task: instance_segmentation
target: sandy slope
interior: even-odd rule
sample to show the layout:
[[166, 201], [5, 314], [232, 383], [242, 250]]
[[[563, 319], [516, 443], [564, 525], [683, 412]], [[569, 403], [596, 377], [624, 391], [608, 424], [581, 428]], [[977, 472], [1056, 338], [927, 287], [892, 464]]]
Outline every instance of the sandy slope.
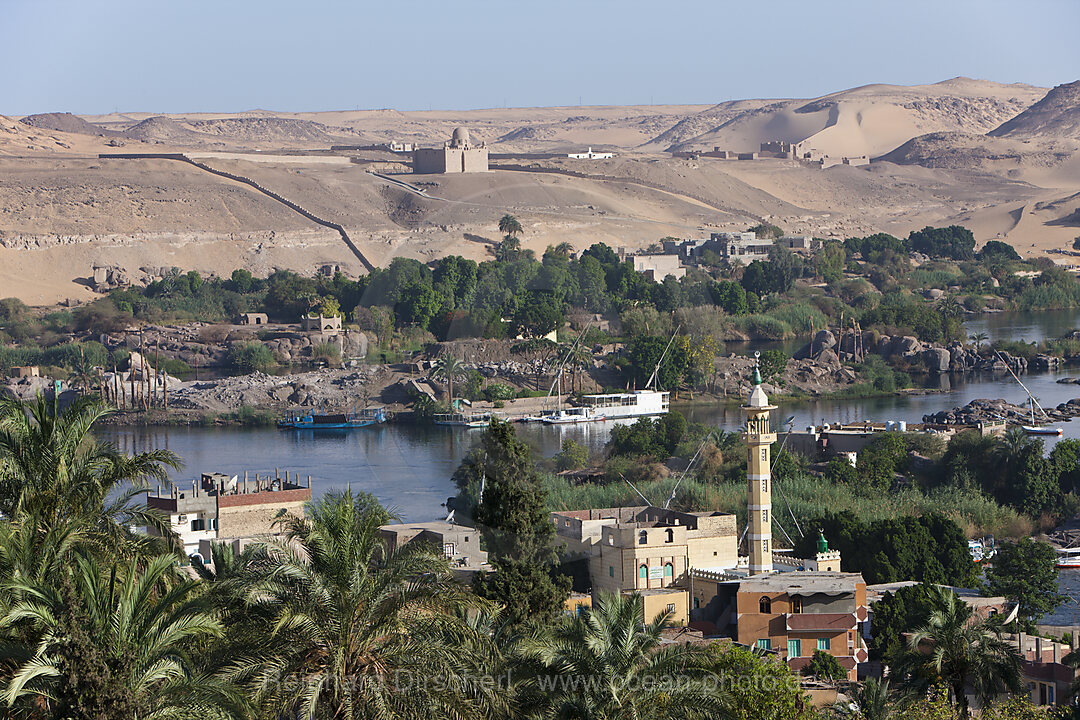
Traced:
[[[282, 266], [308, 273], [327, 261], [361, 273], [361, 264], [336, 234], [249, 187], [171, 160], [98, 160], [97, 152], [195, 151], [210, 165], [252, 178], [326, 219], [341, 223], [366, 256], [382, 266], [399, 255], [428, 261], [453, 252], [480, 260], [490, 256], [499, 216], [514, 213], [524, 225], [523, 243], [538, 252], [563, 240], [580, 249], [600, 240], [612, 246], [643, 247], [665, 236], [699, 237], [717, 229], [744, 229], [764, 218], [794, 232], [839, 238], [885, 230], [900, 235], [928, 224], [959, 222], [972, 228], [980, 242], [1002, 237], [1027, 255], [1061, 248], [1079, 233], [1080, 139], [1070, 137], [1073, 116], [1061, 94], [1022, 114], [1046, 94], [1044, 89], [960, 79], [920, 87], [865, 86], [810, 100], [741, 100], [709, 106], [515, 108], [454, 112], [343, 111], [318, 113], [116, 114], [95, 117], [39, 116], [37, 128], [0, 116], [0, 296], [15, 294], [35, 303], [92, 297], [83, 284], [94, 264], [121, 265], [136, 282], [170, 265], [224, 274], [241, 265], [261, 274]], [[462, 124], [496, 154], [613, 146], [619, 155], [611, 160], [526, 159], [496, 160], [491, 173], [460, 176], [403, 176], [426, 191], [423, 197], [370, 175], [367, 168], [407, 173], [401, 157], [379, 152], [355, 153], [359, 163], [327, 155], [330, 144], [359, 145], [397, 140], [439, 144]], [[754, 149], [764, 139], [804, 140], [834, 155], [881, 154], [884, 160], [865, 167], [818, 168], [787, 160], [732, 161], [675, 159], [662, 150], [670, 146]], [[1024, 126], [1032, 137], [986, 137], [987, 130]]]
[[[737, 151], [756, 150], [761, 142], [772, 140], [795, 142], [807, 141], [811, 147], [831, 156], [878, 155], [890, 151], [913, 137], [930, 132], [961, 130], [983, 134], [1018, 114], [1044, 95], [1045, 89], [1021, 84], [1009, 85], [963, 78], [924, 86], [869, 85], [828, 95], [812, 100], [783, 100], [737, 112], [727, 104], [717, 106], [702, 114], [722, 121], [703, 133], [689, 137], [677, 130], [657, 139], [661, 142], [677, 139], [675, 149], [719, 147]], [[698, 118], [695, 128], [705, 124]]]

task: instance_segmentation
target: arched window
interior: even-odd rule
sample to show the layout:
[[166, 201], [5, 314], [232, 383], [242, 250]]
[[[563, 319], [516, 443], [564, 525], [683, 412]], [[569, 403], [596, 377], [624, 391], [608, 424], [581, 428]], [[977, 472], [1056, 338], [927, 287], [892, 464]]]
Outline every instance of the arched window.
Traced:
[[760, 613], [765, 614], [771, 614], [771, 599], [768, 597], [762, 597], [759, 602], [759, 607]]
[[639, 544], [647, 544], [647, 531], [643, 530], [639, 532]]
[[673, 529], [666, 529], [666, 543], [673, 543], [674, 539]]
[[664, 575], [665, 579], [673, 578], [673, 566], [671, 562], [664, 564]]
[[638, 578], [643, 580], [647, 580], [648, 576], [648, 570], [647, 566], [643, 564], [639, 566]]

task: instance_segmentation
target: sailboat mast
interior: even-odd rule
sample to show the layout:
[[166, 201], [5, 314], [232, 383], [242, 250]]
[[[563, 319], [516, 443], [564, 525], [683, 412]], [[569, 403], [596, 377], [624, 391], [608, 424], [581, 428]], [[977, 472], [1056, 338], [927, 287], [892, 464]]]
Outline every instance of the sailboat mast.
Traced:
[[643, 389], [648, 390], [654, 383], [657, 377], [658, 371], [664, 360], [678, 332], [681, 328], [681, 323], [673, 333], [664, 351], [656, 364], [652, 373], [648, 381]]

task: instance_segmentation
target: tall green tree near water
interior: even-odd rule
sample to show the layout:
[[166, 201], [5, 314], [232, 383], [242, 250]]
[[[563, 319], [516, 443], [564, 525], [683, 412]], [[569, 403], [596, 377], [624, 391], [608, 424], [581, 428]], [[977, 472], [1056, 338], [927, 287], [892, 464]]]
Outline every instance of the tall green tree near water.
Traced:
[[1067, 598], [1058, 592], [1058, 572], [1055, 566], [1057, 554], [1049, 544], [1024, 537], [1015, 543], [1006, 543], [998, 547], [991, 566], [986, 571], [987, 589], [991, 595], [1000, 595], [1019, 604], [1018, 618], [1028, 632], [1033, 632], [1037, 618], [1055, 611]]
[[527, 444], [521, 441], [510, 423], [494, 419], [482, 438], [480, 451], [465, 461], [454, 479], [472, 486], [478, 500], [473, 515], [482, 532], [493, 573], [485, 578], [478, 577], [475, 589], [483, 597], [502, 604], [507, 621], [514, 625], [549, 623], [562, 609], [571, 589], [569, 577], [554, 575], [558, 563], [553, 526], [546, 511], [544, 494]]

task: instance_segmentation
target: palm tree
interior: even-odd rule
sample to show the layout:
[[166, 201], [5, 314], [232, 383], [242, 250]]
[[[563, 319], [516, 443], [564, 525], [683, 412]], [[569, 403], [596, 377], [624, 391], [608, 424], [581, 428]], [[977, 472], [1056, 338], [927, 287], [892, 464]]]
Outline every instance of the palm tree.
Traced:
[[433, 374], [437, 377], [441, 377], [447, 382], [449, 401], [452, 407], [454, 398], [453, 389], [453, 384], [455, 379], [462, 377], [465, 373], [466, 369], [463, 362], [450, 354], [443, 354], [436, 361]]
[[241, 616], [236, 632], [246, 635], [248, 647], [242, 660], [231, 663], [225, 676], [249, 689], [262, 716], [300, 720], [369, 718], [467, 718], [484, 716], [490, 691], [470, 684], [468, 678], [478, 676], [477, 663], [485, 637], [454, 613], [457, 609], [481, 606], [479, 601], [454, 581], [442, 549], [430, 543], [413, 542], [389, 551], [381, 540], [380, 527], [393, 518], [371, 495], [332, 492], [308, 509], [306, 518], [287, 516], [280, 521], [285, 537], [263, 547], [250, 564], [244, 583], [247, 612], [266, 622], [250, 624]]
[[112, 411], [98, 399], [79, 398], [62, 414], [56, 399], [50, 402], [39, 395], [36, 401], [28, 403], [16, 399], [0, 398], [0, 513], [10, 518], [32, 514], [44, 526], [60, 526], [67, 520], [84, 518], [105, 547], [146, 546], [147, 540], [131, 531], [132, 526], [148, 526], [167, 538], [176, 540], [166, 517], [133, 503], [136, 498], [147, 491], [151, 483], [168, 484], [167, 468], [180, 468], [180, 461], [174, 453], [162, 449], [126, 456], [110, 443], [96, 441], [91, 434], [92, 426]]
[[908, 650], [893, 670], [909, 690], [924, 694], [936, 685], [943, 685], [948, 689], [951, 699], [959, 708], [961, 718], [967, 718], [969, 708], [966, 694], [969, 687], [983, 704], [1002, 692], [1018, 692], [1022, 689], [1021, 660], [1019, 653], [1003, 636], [1000, 624], [989, 620], [972, 620], [972, 609], [950, 590], [935, 586], [932, 591], [935, 608], [925, 624], [911, 633], [908, 642]]
[[499, 221], [498, 226], [499, 231], [508, 237], [515, 237], [524, 231], [519, 221], [513, 216], [509, 214], [505, 214]]
[[856, 690], [853, 697], [854, 703], [858, 710], [855, 714], [860, 720], [891, 720], [900, 716], [899, 709], [890, 697], [890, 681], [871, 677], [867, 679], [860, 688]]
[[709, 656], [705, 649], [675, 644], [661, 647], [661, 632], [671, 617], [671, 612], [661, 613], [650, 622], [645, 622], [640, 595], [601, 594], [593, 607], [577, 615], [566, 617], [546, 634], [521, 640], [518, 654], [532, 673], [522, 684], [522, 704], [534, 710], [536, 717], [594, 720], [669, 718], [715, 718], [727, 716], [725, 696], [710, 685]]
[[234, 691], [220, 680], [196, 673], [189, 658], [198, 644], [222, 635], [222, 627], [192, 578], [180, 579], [174, 569], [175, 556], [163, 555], [152, 558], [142, 572], [116, 564], [101, 565], [93, 556], [79, 553], [59, 582], [9, 582], [8, 589], [16, 598], [0, 619], [0, 629], [20, 631], [25, 639], [20, 659], [3, 688], [3, 703], [14, 717], [236, 718], [245, 717], [245, 707]]
[[976, 332], [978, 333], [970, 334], [969, 339], [975, 344], [976, 352], [980, 349], [983, 343], [987, 342], [989, 338], [988, 334], [985, 332]]
[[579, 371], [586, 370], [593, 359], [593, 355], [591, 350], [579, 344], [569, 355], [567, 362], [573, 374], [573, 380], [572, 385], [577, 384], [577, 391], [581, 391], [581, 383], [579, 375]]

